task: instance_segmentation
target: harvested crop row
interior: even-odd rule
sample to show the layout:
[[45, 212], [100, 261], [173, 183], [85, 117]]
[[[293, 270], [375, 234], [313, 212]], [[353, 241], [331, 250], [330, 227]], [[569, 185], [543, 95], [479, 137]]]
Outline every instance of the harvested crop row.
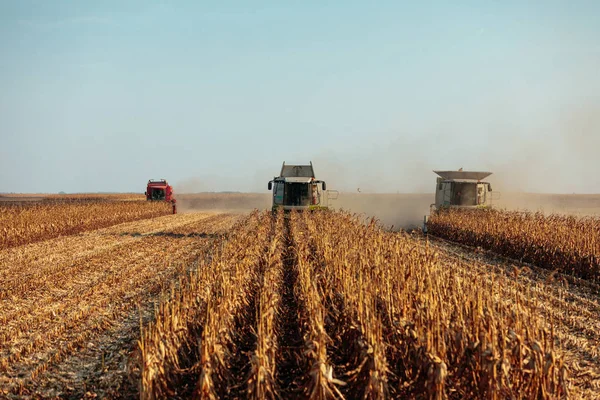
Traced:
[[23, 288], [28, 280], [37, 280], [38, 285], [28, 285], [30, 290], [43, 291], [39, 285], [50, 285], [54, 282], [60, 282], [71, 274], [68, 269], [88, 265], [88, 260], [99, 257], [110, 251], [118, 251], [118, 248], [132, 245], [145, 236], [158, 235], [187, 227], [192, 231], [203, 232], [211, 232], [215, 234], [224, 234], [226, 230], [231, 224], [233, 216], [226, 214], [217, 215], [205, 214], [180, 214], [175, 217], [171, 215], [121, 224], [106, 228], [48, 240], [0, 250], [0, 281], [3, 285], [4, 290], [0, 292], [0, 299], [11, 297], [16, 293], [23, 297]]
[[[91, 252], [85, 259], [71, 260], [66, 256], [61, 263], [54, 265], [51, 260], [60, 258], [48, 258], [46, 264], [35, 264], [35, 254], [42, 246], [38, 243], [0, 251], [6, 261], [6, 253], [12, 254], [14, 263], [21, 262], [22, 282], [15, 276], [5, 275], [6, 281], [0, 281], [0, 285], [10, 289], [10, 299], [4, 299], [6, 306], [0, 310], [0, 366], [1, 375], [0, 385], [15, 390], [25, 383], [36, 382], [39, 375], [63, 360], [98, 335], [111, 328], [134, 310], [138, 303], [148, 301], [159, 293], [174, 276], [184, 274], [192, 262], [205, 255], [211, 239], [193, 236], [175, 237], [164, 235], [138, 236], [134, 237], [113, 235], [113, 239], [120, 238], [124, 244], [115, 243], [95, 252]], [[211, 232], [211, 217], [207, 215], [173, 216], [167, 225], [170, 229], [176, 229], [179, 224], [191, 229], [194, 224], [197, 232]], [[66, 241], [72, 244], [88, 245], [88, 240], [81, 241], [82, 237], [66, 237], [61, 239], [52, 239], [56, 243]], [[219, 231], [225, 227], [221, 216], [217, 221]], [[47, 274], [36, 274], [38, 268], [45, 270]], [[13, 266], [0, 264], [1, 271]], [[229, 225], [233, 223], [236, 217], [229, 215]], [[121, 228], [128, 231], [128, 224], [123, 224]], [[98, 231], [96, 238], [106, 237]], [[71, 251], [77, 252], [77, 247], [71, 247]], [[68, 274], [62, 274], [63, 269], [68, 270]], [[94, 236], [91, 231], [85, 236]], [[60, 251], [64, 246], [55, 246]]]
[[[105, 230], [99, 230], [3, 250], [0, 254], [0, 279], [3, 289], [0, 293], [0, 299], [13, 298], [12, 302], [5, 307], [6, 312], [13, 308], [22, 310], [23, 301], [36, 305], [41, 295], [46, 298], [56, 292], [64, 292], [66, 287], [78, 281], [85, 286], [90, 286], [89, 276], [84, 280], [76, 280], [79, 275], [91, 273], [103, 273], [103, 260], [109, 257], [114, 258], [123, 253], [126, 257], [132, 254], [130, 247], [142, 242], [142, 238], [158, 236], [180, 237], [169, 233], [183, 229], [200, 233], [211, 232], [213, 237], [225, 232], [226, 228], [231, 225], [232, 216], [225, 214], [218, 215], [202, 214], [178, 215], [177, 218], [163, 217], [147, 221], [143, 220], [112, 227]], [[199, 234], [195, 237], [203, 237]]]
[[262, 252], [266, 248], [271, 230], [270, 215], [255, 212], [236, 225], [229, 233], [229, 240], [213, 248], [210, 265], [203, 264], [180, 283], [162, 303], [157, 311], [155, 321], [145, 329], [140, 342], [141, 356], [141, 398], [152, 399], [195, 394], [199, 397], [215, 397], [232, 376], [226, 373], [225, 363], [229, 361], [228, 347], [233, 345], [232, 331], [235, 323], [235, 316], [249, 310], [248, 297], [258, 284], [258, 270]]
[[127, 201], [119, 201], [117, 202], [96, 202], [45, 204], [37, 204], [30, 206], [22, 206], [12, 207], [0, 206], [0, 250], [25, 244], [110, 226], [126, 222], [166, 215], [172, 212], [171, 207], [168, 203], [161, 202]]
[[503, 255], [542, 267], [594, 281], [600, 280], [600, 217], [579, 217], [553, 214], [548, 216], [540, 213], [488, 210], [462, 210], [448, 209], [432, 214], [428, 224], [429, 233], [460, 243], [484, 248]]

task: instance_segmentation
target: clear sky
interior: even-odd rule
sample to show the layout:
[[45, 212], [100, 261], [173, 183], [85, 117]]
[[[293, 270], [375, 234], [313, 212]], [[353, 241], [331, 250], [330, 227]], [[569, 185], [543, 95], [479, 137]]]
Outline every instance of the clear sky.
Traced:
[[279, 172], [282, 162], [313, 162], [318, 176], [328, 180], [328, 188], [382, 192], [434, 191], [435, 180], [432, 169], [473, 169], [495, 171], [491, 179], [507, 190], [525, 190], [535, 192], [600, 193], [600, 1], [514, 1], [510, 0], [448, 1], [195, 1], [161, 2], [139, 1], [54, 1], [0, 0], [0, 192], [31, 192], [144, 191], [148, 178], [166, 178], [182, 191], [266, 191], [267, 181]]

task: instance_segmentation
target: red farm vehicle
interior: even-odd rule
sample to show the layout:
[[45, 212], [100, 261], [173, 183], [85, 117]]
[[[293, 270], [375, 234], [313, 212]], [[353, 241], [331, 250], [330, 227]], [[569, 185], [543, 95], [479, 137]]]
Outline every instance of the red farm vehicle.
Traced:
[[174, 197], [173, 189], [164, 178], [160, 180], [149, 180], [147, 184], [147, 188], [145, 193], [147, 201], [162, 201], [171, 202], [173, 209], [173, 214], [176, 214], [176, 200]]

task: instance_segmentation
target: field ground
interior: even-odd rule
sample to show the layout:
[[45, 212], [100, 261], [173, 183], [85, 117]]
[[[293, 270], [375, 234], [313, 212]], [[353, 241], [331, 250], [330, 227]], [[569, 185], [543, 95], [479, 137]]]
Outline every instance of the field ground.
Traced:
[[[0, 387], [15, 393], [23, 387], [23, 394], [40, 389], [46, 397], [73, 392], [83, 394], [88, 386], [117, 390], [123, 383], [123, 363], [139, 336], [140, 306], [144, 315], [149, 316], [161, 291], [169, 287], [174, 279], [193, 267], [204, 257], [211, 243], [219, 240], [240, 216], [232, 214], [197, 213], [165, 216], [128, 223], [7, 249], [0, 251], [0, 285], [3, 289], [0, 295]], [[117, 368], [122, 375], [108, 375], [102, 370], [110, 367]]]
[[[182, 213], [125, 223], [0, 250], [0, 398], [80, 398], [84, 397], [139, 398], [143, 376], [138, 345], [142, 331], [151, 332], [148, 323], [154, 320], [158, 307], [178, 290], [176, 282], [191, 272], [202, 271], [208, 279], [227, 264], [213, 264], [214, 254], [248, 261], [257, 256], [256, 270], [247, 275], [240, 271], [238, 288], [248, 287], [248, 299], [239, 298], [237, 303], [222, 303], [222, 307], [231, 307], [230, 319], [224, 322], [233, 330], [232, 338], [243, 351], [230, 355], [231, 370], [239, 374], [238, 381], [252, 388], [246, 380], [252, 365], [248, 356], [258, 345], [251, 331], [270, 330], [262, 321], [260, 288], [267, 287], [260, 276], [268, 276], [276, 283], [270, 290], [281, 295], [263, 301], [277, 302], [282, 330], [279, 342], [288, 344], [276, 358], [275, 367], [281, 374], [278, 379], [291, 385], [281, 393], [298, 396], [303, 385], [309, 387], [310, 374], [302, 370], [299, 360], [306, 356], [303, 338], [311, 322], [302, 318], [310, 288], [299, 289], [302, 268], [297, 255], [310, 250], [298, 244], [299, 238], [311, 237], [311, 251], [320, 251], [325, 258], [335, 256], [307, 230], [312, 221], [299, 223], [295, 231], [281, 225], [260, 228], [261, 222], [251, 222], [248, 210], [270, 208], [270, 194], [200, 194], [177, 196]], [[422, 236], [416, 234], [402, 240], [416, 248], [430, 247], [435, 250], [438, 264], [455, 282], [467, 282], [471, 279], [486, 287], [497, 288], [485, 294], [499, 310], [514, 310], [516, 316], [554, 336], [555, 356], [568, 366], [570, 398], [599, 398], [600, 391], [600, 285], [501, 257], [486, 251], [433, 238], [426, 244]], [[404, 227], [419, 224], [431, 201], [429, 195], [378, 195], [342, 193], [332, 206], [379, 217], [386, 226]], [[332, 342], [327, 341], [333, 375], [326, 385], [337, 387], [350, 399], [356, 383], [345, 386], [335, 382], [351, 382], [350, 365], [359, 366], [358, 354], [344, 354], [341, 344], [349, 338], [341, 329], [352, 323], [340, 320], [340, 327], [333, 326], [329, 316], [339, 315], [336, 296], [332, 295], [327, 304], [324, 326]], [[510, 208], [527, 208], [587, 215], [600, 214], [600, 195], [515, 195], [501, 199], [500, 205]], [[191, 379], [183, 382], [180, 390], [191, 393], [201, 380], [196, 366], [178, 373]], [[231, 235], [247, 229], [246, 250], [225, 249]], [[450, 379], [446, 395], [457, 399], [463, 388], [460, 382]], [[38, 195], [8, 198], [0, 196], [0, 201], [41, 201]], [[212, 382], [221, 392], [231, 384], [215, 375]], [[281, 264], [260, 255], [270, 246], [269, 255], [280, 253]], [[398, 375], [387, 374], [387, 385], [397, 385]], [[405, 389], [392, 388], [388, 394], [397, 398]], [[390, 350], [386, 354], [390, 367], [397, 354]], [[380, 240], [394, 240], [395, 233], [385, 232]], [[422, 390], [432, 390], [424, 380]], [[497, 314], [508, 319], [509, 312]], [[388, 348], [395, 343], [385, 340]]]

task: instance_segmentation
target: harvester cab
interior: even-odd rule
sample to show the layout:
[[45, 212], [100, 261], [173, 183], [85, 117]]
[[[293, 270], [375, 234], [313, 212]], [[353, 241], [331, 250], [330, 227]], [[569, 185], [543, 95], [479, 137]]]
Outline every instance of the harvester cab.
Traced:
[[286, 211], [295, 210], [306, 210], [325, 209], [328, 207], [329, 193], [326, 188], [326, 182], [316, 179], [312, 163], [311, 161], [309, 165], [286, 165], [284, 161], [279, 176], [268, 182], [268, 189], [273, 191], [272, 209], [275, 210], [282, 208]]
[[171, 202], [173, 209], [173, 214], [176, 214], [176, 200], [174, 197], [173, 189], [164, 178], [159, 180], [149, 180], [147, 184], [145, 195], [147, 201], [162, 201]]

